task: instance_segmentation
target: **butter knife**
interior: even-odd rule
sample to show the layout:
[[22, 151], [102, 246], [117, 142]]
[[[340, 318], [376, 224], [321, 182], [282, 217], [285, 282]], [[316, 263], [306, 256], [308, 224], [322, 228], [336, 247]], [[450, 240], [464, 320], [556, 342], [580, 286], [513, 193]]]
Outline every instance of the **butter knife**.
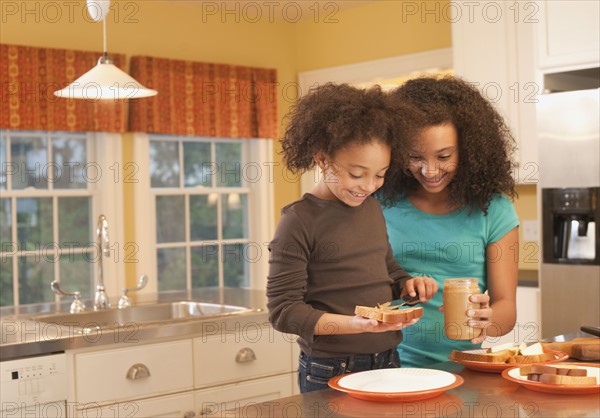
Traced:
[[401, 304], [397, 305], [398, 307], [408, 305], [414, 305], [418, 303], [419, 303], [419, 296], [418, 291], [414, 297], [413, 297], [409, 295], [408, 294], [403, 297], [402, 298], [403, 302]]

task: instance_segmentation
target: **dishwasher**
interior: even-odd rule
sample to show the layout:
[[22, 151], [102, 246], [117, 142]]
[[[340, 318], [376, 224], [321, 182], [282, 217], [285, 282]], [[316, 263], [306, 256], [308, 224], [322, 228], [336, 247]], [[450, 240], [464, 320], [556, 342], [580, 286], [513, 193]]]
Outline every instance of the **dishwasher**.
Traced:
[[0, 362], [0, 418], [19, 417], [42, 417], [46, 418], [65, 417], [72, 415], [67, 412], [67, 388], [66, 357], [64, 353], [60, 353], [5, 361]]

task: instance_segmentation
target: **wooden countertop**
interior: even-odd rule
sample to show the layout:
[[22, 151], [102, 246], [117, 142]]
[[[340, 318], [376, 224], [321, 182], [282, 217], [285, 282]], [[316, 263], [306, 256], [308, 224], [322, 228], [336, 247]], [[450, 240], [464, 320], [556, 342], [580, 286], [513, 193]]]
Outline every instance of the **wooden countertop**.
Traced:
[[536, 392], [504, 379], [500, 374], [471, 371], [458, 364], [447, 362], [436, 365], [436, 369], [444, 370], [461, 375], [464, 380], [463, 385], [434, 398], [415, 402], [372, 402], [355, 399], [342, 392], [329, 389], [279, 399], [258, 404], [250, 404], [237, 410], [234, 416], [253, 417], [282, 417], [286, 416], [303, 417], [426, 417], [448, 416], [453, 417], [480, 417], [484, 416], [503, 417], [549, 417], [600, 416], [600, 395], [561, 395]]

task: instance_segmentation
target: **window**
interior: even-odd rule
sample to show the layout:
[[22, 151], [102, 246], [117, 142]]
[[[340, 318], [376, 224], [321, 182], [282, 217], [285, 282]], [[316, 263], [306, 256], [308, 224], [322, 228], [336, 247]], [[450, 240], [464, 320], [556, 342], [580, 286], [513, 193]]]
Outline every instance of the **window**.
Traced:
[[[108, 192], [113, 193], [117, 188], [107, 177], [112, 176], [106, 165], [101, 162], [114, 139], [109, 135], [104, 135], [106, 143], [96, 146], [102, 136], [80, 133], [1, 131], [0, 136], [0, 292], [0, 306], [20, 305], [58, 300], [50, 288], [50, 283], [56, 279], [66, 291], [80, 291], [84, 298], [91, 297], [96, 272], [93, 268], [98, 256], [93, 233], [94, 219], [102, 208], [102, 196]], [[106, 266], [112, 274], [117, 270], [116, 264], [112, 267]], [[113, 214], [114, 210], [107, 207], [108, 213]]]
[[[271, 141], [260, 139], [243, 139], [149, 136], [137, 134], [135, 145], [136, 160], [147, 159], [148, 173], [139, 173], [142, 179], [136, 192], [136, 232], [140, 245], [140, 268], [145, 270], [137, 273], [157, 277], [156, 290], [160, 292], [188, 290], [206, 286], [215, 287], [264, 288], [268, 256], [267, 244], [271, 237], [272, 211], [272, 186]], [[143, 208], [144, 214], [139, 213], [137, 208]]]

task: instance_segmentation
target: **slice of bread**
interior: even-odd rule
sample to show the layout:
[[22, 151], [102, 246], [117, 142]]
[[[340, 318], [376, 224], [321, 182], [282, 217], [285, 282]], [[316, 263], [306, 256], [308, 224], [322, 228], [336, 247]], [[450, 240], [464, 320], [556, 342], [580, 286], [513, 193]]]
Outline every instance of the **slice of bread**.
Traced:
[[354, 313], [363, 317], [376, 320], [385, 323], [391, 323], [408, 322], [412, 320], [423, 316], [423, 307], [399, 308], [390, 308], [388, 303], [377, 307], [356, 306]]
[[511, 358], [512, 354], [511, 350], [506, 349], [493, 353], [475, 353], [453, 350], [450, 355], [450, 360], [457, 360], [470, 361], [492, 363], [506, 363], [509, 358]]
[[516, 364], [524, 364], [542, 362], [550, 361], [556, 358], [554, 354], [548, 353], [542, 353], [544, 354], [524, 355], [518, 355], [511, 357], [507, 360], [507, 363]]

